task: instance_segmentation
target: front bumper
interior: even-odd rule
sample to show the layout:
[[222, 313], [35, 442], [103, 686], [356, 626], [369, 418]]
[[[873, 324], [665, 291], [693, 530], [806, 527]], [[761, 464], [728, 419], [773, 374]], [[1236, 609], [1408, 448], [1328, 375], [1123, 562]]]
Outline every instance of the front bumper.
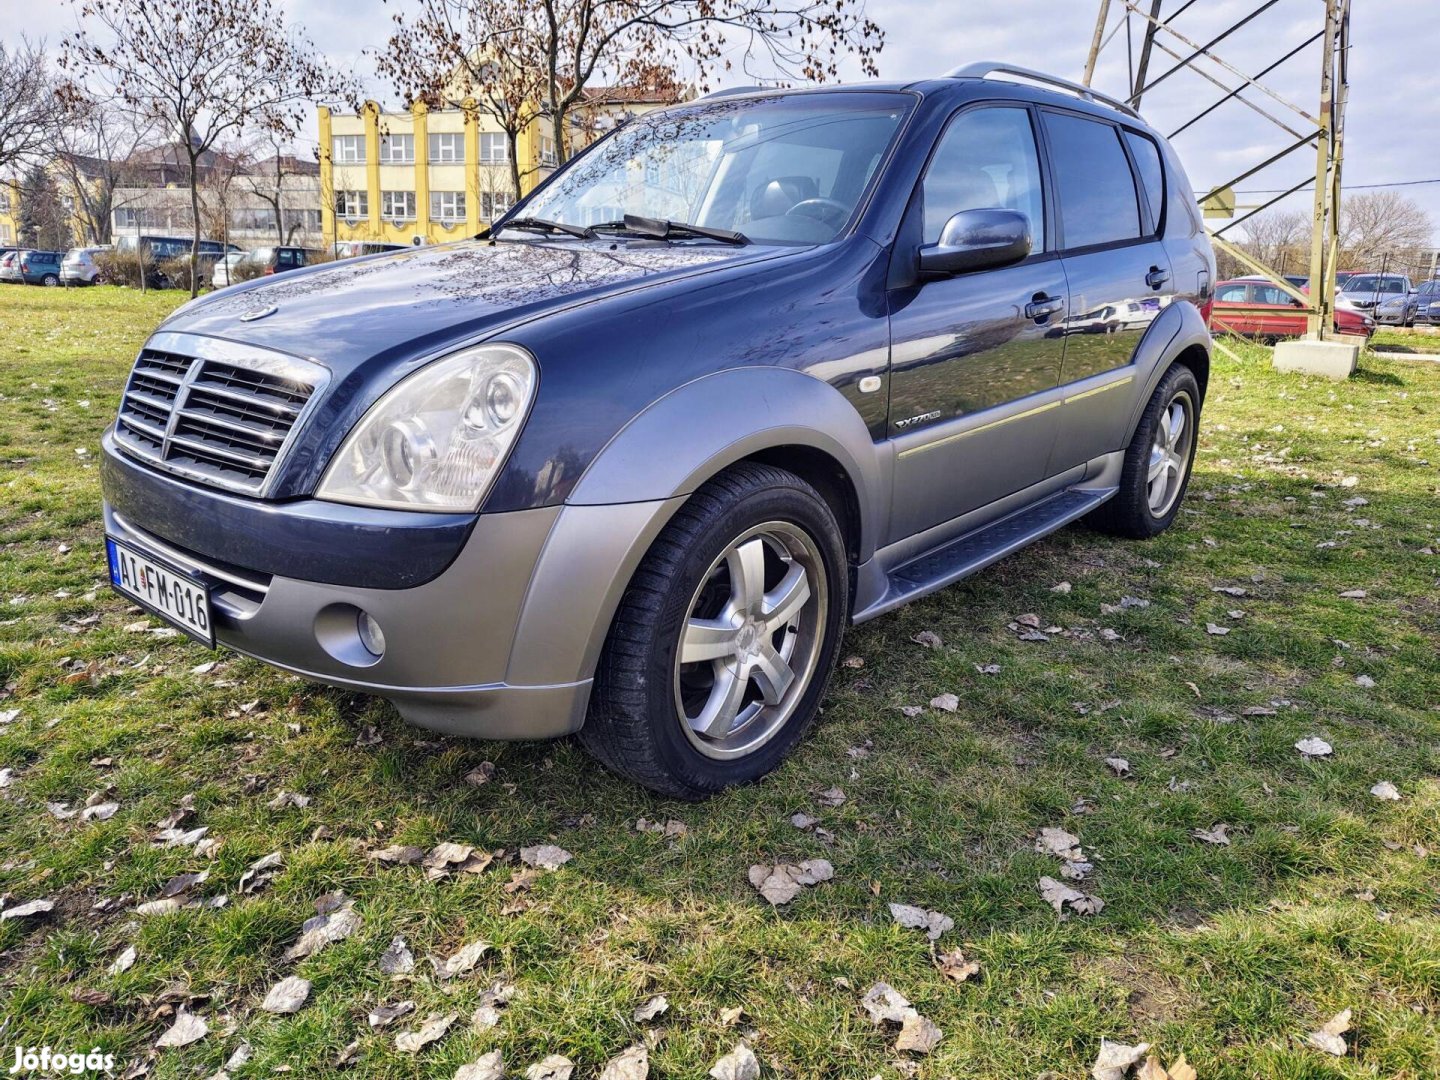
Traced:
[[[407, 721], [435, 730], [476, 738], [537, 739], [571, 734], [583, 724], [595, 666], [619, 599], [642, 555], [680, 500], [595, 506], [558, 506], [479, 516], [458, 555], [437, 577], [407, 588], [372, 588], [286, 576], [231, 563], [199, 550], [194, 538], [207, 536], [204, 526], [189, 530], [161, 513], [154, 516], [167, 530], [111, 503], [108, 485], [104, 516], [107, 533], [199, 577], [211, 586], [213, 624], [220, 644], [311, 680], [388, 698]], [[356, 611], [367, 612], [385, 633], [384, 655], [375, 658], [358, 643]], [[190, 513], [205, 518], [204, 499], [227, 500], [225, 495], [188, 485]]]

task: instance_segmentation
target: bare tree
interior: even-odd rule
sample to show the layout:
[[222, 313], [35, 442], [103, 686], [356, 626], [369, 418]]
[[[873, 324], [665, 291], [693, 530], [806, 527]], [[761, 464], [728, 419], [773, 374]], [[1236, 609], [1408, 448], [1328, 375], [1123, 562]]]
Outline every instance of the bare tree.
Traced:
[[1424, 209], [1412, 199], [1397, 191], [1365, 191], [1345, 197], [1342, 203], [1341, 224], [1341, 247], [1348, 257], [1366, 264], [1387, 256], [1392, 259], [1417, 260], [1420, 252], [1431, 245], [1434, 233], [1433, 224]]
[[0, 41], [0, 174], [10, 172], [21, 164], [35, 159], [49, 149], [52, 138], [66, 119], [66, 102], [56, 93], [56, 82], [42, 44], [33, 43], [22, 37], [11, 47]]
[[69, 216], [52, 174], [42, 163], [36, 163], [27, 170], [21, 182], [21, 206], [18, 241], [46, 250], [63, 250], [69, 247], [72, 239]]
[[549, 118], [557, 163], [563, 163], [572, 148], [566, 136], [570, 117], [596, 79], [605, 77], [627, 85], [645, 87], [672, 81], [676, 58], [688, 59], [703, 85], [731, 64], [730, 56], [738, 49], [746, 72], [762, 65], [772, 79], [823, 82], [837, 76], [841, 54], [855, 54], [866, 74], [878, 74], [876, 59], [883, 45], [884, 31], [865, 15], [864, 0], [415, 0], [418, 10], [413, 16], [395, 15], [396, 30], [380, 63], [382, 73], [418, 98], [441, 93], [457, 76], [472, 89], [499, 84], [506, 88], [499, 111], [524, 117], [520, 129], [537, 113]]
[[82, 28], [64, 42], [62, 63], [80, 86], [99, 76], [105, 79], [118, 97], [167, 129], [187, 158], [194, 237], [191, 253], [191, 295], [197, 293], [200, 234], [199, 162], [217, 143], [251, 129], [294, 135], [303, 121], [313, 98], [354, 95], [353, 80], [329, 67], [307, 37], [286, 30], [282, 14], [270, 0], [72, 0], [80, 10]]
[[121, 208], [118, 193], [123, 188], [136, 186], [141, 178], [141, 169], [133, 162], [136, 155], [154, 143], [156, 124], [118, 100], [73, 99], [70, 120], [56, 133], [52, 166], [75, 200], [76, 216], [87, 243], [99, 244], [111, 242], [114, 210]]
[[273, 132], [264, 139], [270, 155], [263, 161], [258, 162], [239, 179], [239, 187], [265, 204], [273, 213], [277, 243], [285, 245], [290, 243], [301, 224], [296, 224], [287, 229], [284, 222], [285, 196], [294, 186], [286, 183], [288, 178], [314, 175], [312, 171], [304, 168], [298, 158], [284, 153], [284, 140]]

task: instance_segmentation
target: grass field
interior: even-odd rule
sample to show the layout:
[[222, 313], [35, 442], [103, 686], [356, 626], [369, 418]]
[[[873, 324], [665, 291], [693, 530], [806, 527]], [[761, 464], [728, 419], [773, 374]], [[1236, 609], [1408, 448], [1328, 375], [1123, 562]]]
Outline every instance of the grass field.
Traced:
[[[1216, 358], [1191, 496], [1171, 533], [1140, 545], [1073, 528], [969, 581], [851, 633], [818, 729], [775, 777], [700, 805], [665, 803], [598, 770], [572, 742], [498, 745], [443, 739], [404, 725], [386, 703], [303, 684], [250, 661], [161, 635], [104, 587], [96, 456], [131, 357], [175, 297], [105, 288], [77, 292], [4, 286], [0, 304], [0, 913], [44, 898], [53, 912], [0, 920], [0, 1068], [10, 1069], [17, 1045], [109, 1053], [165, 1078], [212, 1075], [243, 1043], [252, 1055], [231, 1076], [323, 1075], [346, 1047], [360, 1077], [443, 1077], [495, 1049], [515, 1076], [550, 1053], [568, 1055], [584, 1078], [631, 1045], [647, 1045], [651, 1077], [701, 1077], [743, 1037], [769, 1077], [1084, 1077], [1105, 1039], [1150, 1044], [1166, 1063], [1183, 1053], [1203, 1078], [1437, 1077], [1440, 1062], [1440, 365], [1371, 360], [1345, 385], [1273, 374], [1266, 349], [1237, 344], [1242, 362]], [[1095, 869], [1076, 888], [1105, 902], [1099, 913], [1058, 919], [1036, 885], [1062, 864], [1034, 847], [1044, 826], [1073, 832]], [[944, 1033], [929, 1055], [894, 1049], [897, 1029], [873, 1026], [859, 1000], [876, 980], [891, 984]], [[835, 876], [772, 910], [746, 880], [751, 864], [819, 858], [832, 862]], [[451, 841], [505, 856], [441, 876], [368, 858], [374, 849]], [[333, 891], [352, 899], [360, 927], [305, 959], [284, 956]], [[891, 920], [892, 901], [941, 912], [955, 921], [934, 946], [980, 965], [964, 983], [940, 973], [925, 934]], [[1353, 1011], [1343, 1058], [1307, 1045], [1306, 1035], [1346, 1008]], [[293, 974], [313, 985], [293, 1016], [260, 1008], [272, 984]], [[395, 1045], [430, 1014], [458, 1016], [444, 1037], [412, 1054]], [[513, 853], [546, 842], [574, 854], [559, 870], [527, 874]], [[481, 938], [491, 946], [471, 972], [446, 980], [430, 964]], [[204, 1018], [209, 1034], [185, 1047], [154, 1048], [181, 1011]], [[384, 975], [378, 961], [397, 934], [416, 956], [412, 974]], [[471, 1021], [496, 981], [515, 987], [491, 1028]], [[278, 851], [281, 864], [262, 888], [242, 879], [251, 863]], [[1025, 641], [1009, 625], [1027, 613], [1062, 631]], [[374, 1031], [366, 1014], [404, 1000], [415, 1012]], [[189, 843], [156, 846], [160, 828], [209, 830]], [[1293, 744], [1312, 735], [1333, 744], [1330, 757], [1304, 757]], [[637, 831], [637, 819], [683, 822], [683, 835]], [[634, 1010], [660, 993], [669, 1011], [639, 1022]], [[463, 778], [489, 760], [494, 778], [476, 787]], [[959, 698], [953, 713], [927, 704], [946, 692]], [[1225, 824], [1228, 845], [1193, 836]], [[1389, 781], [1399, 801], [1370, 794]]]

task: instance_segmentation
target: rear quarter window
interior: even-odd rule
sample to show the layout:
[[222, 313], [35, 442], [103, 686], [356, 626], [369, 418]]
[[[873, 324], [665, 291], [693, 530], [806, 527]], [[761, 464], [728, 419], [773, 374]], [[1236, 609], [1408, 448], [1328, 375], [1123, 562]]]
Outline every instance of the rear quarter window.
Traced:
[[1141, 184], [1150, 213], [1153, 234], [1161, 232], [1166, 202], [1164, 172], [1158, 147], [1149, 137], [1127, 130], [1124, 137], [1129, 148], [1140, 178]]

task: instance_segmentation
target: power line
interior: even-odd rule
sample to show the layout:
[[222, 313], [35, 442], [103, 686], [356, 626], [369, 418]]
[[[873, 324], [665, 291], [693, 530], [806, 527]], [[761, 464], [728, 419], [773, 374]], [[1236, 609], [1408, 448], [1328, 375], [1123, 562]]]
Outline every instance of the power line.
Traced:
[[[1370, 189], [1380, 189], [1435, 184], [1440, 183], [1440, 178], [1402, 181], [1386, 183], [1356, 184], [1345, 183], [1342, 188], [1347, 191]], [[1289, 189], [1237, 189], [1235, 194], [1284, 194]], [[1308, 187], [1300, 190], [1307, 190], [1313, 186], [1313, 181]]]

